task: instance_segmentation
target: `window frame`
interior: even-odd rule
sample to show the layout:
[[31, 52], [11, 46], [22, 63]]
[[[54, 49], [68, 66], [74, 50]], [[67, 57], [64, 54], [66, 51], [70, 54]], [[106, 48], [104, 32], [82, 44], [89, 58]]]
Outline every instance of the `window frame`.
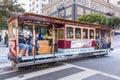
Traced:
[[[88, 34], [89, 38], [90, 39], [95, 39], [95, 29], [89, 29], [89, 36]], [[93, 38], [90, 38], [90, 32], [91, 34], [90, 30], [93, 30]]]
[[[64, 40], [65, 36], [64, 34], [65, 32], [64, 28], [61, 28], [57, 29], [57, 40]], [[59, 30], [63, 30], [63, 38], [61, 38], [59, 37], [60, 33], [59, 35]]]
[[[89, 38], [89, 29], [88, 28], [83, 28], [82, 31], [82, 39], [84, 40], [88, 40]], [[84, 30], [84, 29], [87, 30], [87, 38], [84, 38], [84, 32], [83, 34]]]
[[[81, 40], [82, 38], [82, 28], [80, 27], [75, 27], [75, 40]], [[80, 38], [76, 38], [76, 29], [80, 29]]]
[[[66, 29], [65, 33], [66, 32], [65, 34], [66, 36], [65, 35], [66, 40], [71, 40], [75, 39], [75, 28], [73, 26], [66, 26], [65, 30]], [[67, 38], [67, 28], [70, 27], [68, 28], [73, 28], [72, 32], [73, 30], [73, 35], [72, 33], [73, 37], [71, 38]]]

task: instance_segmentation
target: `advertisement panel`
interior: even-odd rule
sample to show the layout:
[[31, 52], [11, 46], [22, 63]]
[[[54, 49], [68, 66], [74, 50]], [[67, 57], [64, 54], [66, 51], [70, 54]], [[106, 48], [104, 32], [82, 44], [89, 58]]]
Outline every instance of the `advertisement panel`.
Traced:
[[86, 40], [82, 41], [75, 40], [71, 41], [71, 48], [75, 48], [86, 47], [91, 47], [92, 45], [92, 40]]

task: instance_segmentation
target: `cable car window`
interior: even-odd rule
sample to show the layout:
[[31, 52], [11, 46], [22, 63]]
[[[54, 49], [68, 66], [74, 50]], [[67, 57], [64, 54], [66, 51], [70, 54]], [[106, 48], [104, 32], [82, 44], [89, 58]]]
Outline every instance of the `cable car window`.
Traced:
[[88, 29], [83, 29], [83, 39], [88, 39]]
[[90, 30], [89, 38], [92, 39], [94, 39], [94, 30]]
[[67, 27], [67, 38], [72, 38], [73, 40], [73, 28], [71, 27]]
[[81, 29], [79, 28], [75, 28], [75, 38], [77, 39], [81, 39]]
[[58, 39], [63, 39], [64, 37], [64, 29], [59, 29], [58, 32]]

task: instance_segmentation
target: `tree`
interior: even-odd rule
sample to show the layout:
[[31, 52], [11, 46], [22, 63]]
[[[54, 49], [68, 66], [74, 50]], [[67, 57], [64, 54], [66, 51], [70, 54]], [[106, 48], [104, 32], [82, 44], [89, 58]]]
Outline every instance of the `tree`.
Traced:
[[108, 20], [104, 15], [100, 14], [86, 14], [88, 15], [83, 15], [79, 17], [78, 16], [78, 21], [83, 21], [96, 24], [104, 25], [108, 25]]
[[108, 18], [108, 23], [109, 21], [108, 26], [110, 28], [119, 29], [120, 27], [120, 18], [114, 17], [112, 18]]
[[1, 0], [0, 3], [0, 29], [6, 29], [7, 27], [7, 19], [11, 16], [16, 13], [24, 12], [25, 10], [19, 5], [21, 4], [18, 4], [12, 0]]

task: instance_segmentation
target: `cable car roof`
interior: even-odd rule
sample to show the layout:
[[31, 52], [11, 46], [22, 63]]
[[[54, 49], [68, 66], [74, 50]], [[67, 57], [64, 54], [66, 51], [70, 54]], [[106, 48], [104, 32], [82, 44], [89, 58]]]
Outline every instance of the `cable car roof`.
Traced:
[[58, 18], [54, 17], [46, 16], [37, 14], [29, 13], [23, 13], [25, 14], [15, 15], [14, 15], [8, 19], [8, 23], [12, 21], [14, 19], [18, 19], [18, 24], [21, 25], [26, 25], [24, 26], [28, 25], [29, 26], [33, 24], [34, 23], [39, 26], [45, 26], [53, 24], [58, 25], [62, 27], [64, 26], [62, 25], [70, 25], [79, 26], [90, 27], [98, 29], [107, 30], [111, 30], [111, 29], [106, 27], [103, 25], [101, 25], [90, 23], [80, 21], [76, 21], [65, 19]]

